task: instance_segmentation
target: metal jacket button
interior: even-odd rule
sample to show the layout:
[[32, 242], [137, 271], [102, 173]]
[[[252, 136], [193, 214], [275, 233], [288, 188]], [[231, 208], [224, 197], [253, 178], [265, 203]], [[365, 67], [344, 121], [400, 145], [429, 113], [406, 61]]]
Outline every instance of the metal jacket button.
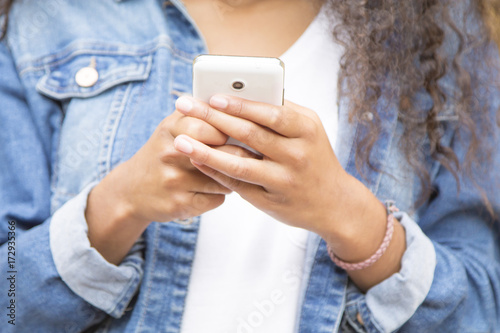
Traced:
[[90, 87], [92, 86], [98, 81], [99, 75], [96, 69], [92, 67], [86, 67], [79, 69], [75, 76], [75, 80], [77, 84], [81, 87]]

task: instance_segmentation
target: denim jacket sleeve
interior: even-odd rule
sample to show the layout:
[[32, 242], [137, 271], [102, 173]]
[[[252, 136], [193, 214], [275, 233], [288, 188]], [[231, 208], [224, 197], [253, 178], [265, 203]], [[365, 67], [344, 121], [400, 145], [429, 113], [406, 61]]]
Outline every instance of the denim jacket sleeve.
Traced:
[[[472, 181], [470, 177], [460, 177], [460, 189], [454, 177], [446, 168], [441, 166], [434, 172], [432, 185], [436, 195], [419, 212], [417, 220], [413, 221], [405, 214], [400, 215], [401, 222], [406, 229], [408, 247], [402, 260], [402, 270], [363, 295], [353, 284], [349, 287], [343, 326], [345, 332], [497, 332], [500, 328], [500, 307], [498, 303], [500, 296], [500, 227], [498, 217], [500, 213], [500, 173], [500, 133], [497, 115], [500, 105], [500, 94], [497, 83], [489, 79], [498, 80], [497, 72], [492, 69], [491, 73], [480, 73], [490, 83], [477, 99], [489, 103], [489, 120], [493, 126], [492, 132], [478, 132], [479, 138], [488, 141], [490, 162], [483, 165], [474, 165]], [[462, 128], [456, 128], [451, 135], [451, 145], [461, 163], [466, 159], [469, 134]], [[433, 264], [428, 256], [435, 253], [435, 267], [431, 277], [427, 268], [417, 272], [412, 265], [418, 268], [422, 263]], [[408, 237], [408, 232], [420, 242], [427, 240], [425, 245], [411, 249], [413, 243]], [[485, 197], [489, 200], [494, 217], [486, 210]], [[365, 325], [360, 325], [356, 318], [359, 313]], [[495, 49], [493, 59], [499, 59]], [[426, 290], [426, 280], [431, 283]], [[481, 137], [483, 133], [488, 133], [487, 137]], [[406, 259], [412, 255], [411, 262]], [[408, 297], [412, 304], [407, 304]]]
[[[431, 203], [422, 219], [422, 227], [435, 250], [436, 264], [431, 281], [430, 289], [426, 290], [425, 285], [429, 270], [416, 271], [405, 258], [412, 255], [417, 267], [422, 263], [433, 261], [426, 257], [419, 258], [416, 256], [430, 254], [422, 246], [417, 251], [407, 250], [402, 262], [402, 270], [371, 290], [365, 295], [352, 285], [348, 289], [345, 319], [358, 332], [495, 332], [499, 329], [500, 309], [496, 300], [500, 298], [500, 250], [498, 221], [493, 221], [484, 210], [481, 195], [473, 185], [463, 185], [460, 195], [456, 195], [456, 188], [449, 185], [452, 176], [443, 170], [435, 181], [440, 195]], [[500, 213], [500, 204], [498, 196], [494, 197], [495, 187], [498, 194], [498, 183], [491, 185], [481, 183], [487, 188], [496, 214]], [[499, 155], [497, 151], [495, 167], [491, 170], [497, 170], [500, 165]], [[359, 312], [364, 322], [364, 326], [360, 325], [355, 317]], [[411, 228], [419, 228], [413, 221], [407, 221], [403, 225], [415, 224]], [[402, 300], [405, 305], [400, 307], [390, 305], [401, 304]], [[415, 309], [409, 312], [404, 309]]]
[[144, 246], [142, 238], [138, 240], [119, 266], [114, 265], [105, 260], [95, 248], [91, 247], [88, 237], [88, 229], [84, 214], [88, 195], [96, 183], [92, 183], [53, 214], [50, 227], [50, 245], [55, 266], [63, 281], [69, 286], [71, 290], [91, 304], [114, 317], [120, 317], [132, 297], [136, 292], [141, 280], [143, 259], [142, 252]]
[[[39, 108], [36, 115], [30, 105], [33, 101], [41, 102], [26, 95], [7, 45], [0, 41], [0, 244], [0, 268], [4, 275], [1, 279], [0, 287], [2, 291], [0, 298], [2, 304], [9, 304], [9, 318], [14, 321], [8, 325], [2, 324], [5, 330], [26, 331], [40, 326], [51, 327], [52, 331], [63, 331], [68, 332], [81, 331], [103, 320], [107, 314], [77, 295], [62, 279], [55, 265], [50, 245], [50, 233], [51, 215], [50, 211], [51, 173], [52, 158], [62, 114], [60, 110], [55, 104], [50, 107]], [[122, 312], [133, 295], [129, 295], [122, 300]], [[8, 271], [10, 281], [5, 277]], [[116, 317], [121, 314], [113, 313]]]
[[[415, 222], [405, 213], [396, 213], [395, 215], [405, 229], [407, 247], [401, 262], [401, 270], [396, 274], [372, 288], [364, 295], [354, 284], [350, 283], [347, 290], [347, 298], [345, 314], [343, 320], [349, 322], [344, 324], [344, 332], [348, 332], [347, 327], [355, 327], [358, 331], [391, 332], [402, 326], [415, 312], [425, 299], [431, 287], [433, 281], [436, 264], [436, 252], [430, 239], [426, 236]], [[358, 321], [357, 316], [358, 312], [365, 323], [364, 328]]]

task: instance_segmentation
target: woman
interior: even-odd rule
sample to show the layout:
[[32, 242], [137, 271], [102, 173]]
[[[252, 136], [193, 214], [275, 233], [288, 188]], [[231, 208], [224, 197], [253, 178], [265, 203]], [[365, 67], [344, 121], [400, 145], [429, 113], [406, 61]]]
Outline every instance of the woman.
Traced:
[[[11, 271], [6, 289], [16, 292], [3, 301], [9, 305], [9, 328], [46, 331], [299, 332], [365, 331], [456, 332], [499, 330], [500, 265], [498, 175], [492, 172], [500, 163], [498, 147], [498, 57], [480, 20], [483, 2], [411, 1], [255, 1], [108, 1], [66, 2], [9, 2], [8, 29], [0, 47], [1, 152], [0, 195], [3, 232], [3, 271]], [[191, 99], [191, 62], [196, 55], [209, 52], [216, 54], [280, 56], [286, 65], [286, 98], [294, 101], [278, 107], [217, 95], [207, 104]], [[224, 145], [229, 135], [264, 153], [262, 159], [239, 147]], [[393, 199], [400, 211], [391, 204], [386, 211], [381, 203]]]

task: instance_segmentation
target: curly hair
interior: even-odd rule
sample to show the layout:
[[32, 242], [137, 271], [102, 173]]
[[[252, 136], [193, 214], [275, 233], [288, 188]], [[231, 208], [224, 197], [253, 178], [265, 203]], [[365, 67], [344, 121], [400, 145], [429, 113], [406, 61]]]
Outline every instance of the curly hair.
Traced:
[[[476, 133], [486, 133], [494, 126], [488, 118], [487, 106], [478, 109], [476, 99], [482, 88], [475, 74], [478, 67], [466, 67], [462, 60], [469, 55], [472, 48], [480, 57], [487, 58], [487, 49], [491, 39], [483, 19], [492, 9], [500, 7], [500, 0], [406, 0], [323, 0], [329, 3], [330, 13], [337, 23], [333, 32], [336, 39], [344, 48], [339, 79], [339, 96], [347, 97], [350, 121], [357, 121], [367, 129], [357, 146], [356, 165], [362, 175], [365, 167], [376, 168], [370, 160], [372, 150], [381, 133], [381, 120], [375, 109], [384, 96], [391, 96], [399, 105], [398, 118], [404, 129], [400, 147], [408, 162], [419, 176], [423, 190], [418, 205], [428, 199], [432, 192], [429, 171], [425, 164], [425, 156], [429, 155], [453, 173], [459, 185], [459, 173], [463, 171], [472, 178], [472, 168], [485, 161], [488, 155], [482, 142]], [[440, 119], [450, 101], [453, 105], [454, 113], [460, 124], [469, 133], [468, 150], [465, 163], [461, 164], [451, 148], [442, 144], [443, 123]], [[454, 77], [458, 91], [447, 91], [437, 82], [449, 73]], [[452, 56], [444, 50], [447, 38], [454, 38], [458, 41]], [[417, 95], [423, 92], [433, 101], [427, 108], [417, 103]], [[0, 15], [8, 12], [14, 0], [0, 0]], [[467, 7], [462, 19], [456, 19], [459, 6]], [[467, 23], [471, 18], [477, 23], [471, 32]], [[370, 120], [364, 117], [368, 112], [375, 116]], [[2, 29], [4, 33], [7, 22], [6, 14]]]
[[493, 38], [496, 42], [500, 49], [500, 0], [486, 0], [484, 8], [485, 9], [483, 14], [488, 27]]
[[8, 23], [8, 14], [14, 0], [0, 0], [0, 40], [4, 38], [5, 36]]
[[[366, 134], [357, 144], [356, 164], [359, 171], [365, 167], [376, 168], [370, 161], [370, 154], [381, 132], [381, 121], [376, 109], [382, 98], [389, 96], [399, 105], [398, 118], [404, 129], [400, 146], [409, 164], [419, 175], [423, 190], [416, 206], [427, 200], [432, 193], [429, 171], [424, 162], [424, 156], [428, 154], [451, 172], [459, 183], [459, 174], [464, 174], [473, 180], [472, 169], [485, 162], [488, 157], [486, 143], [479, 139], [477, 133], [487, 133], [493, 128], [488, 113], [488, 105], [479, 106], [477, 99], [483, 86], [475, 73], [494, 65], [493, 61], [472, 66], [465, 65], [463, 60], [474, 50], [476, 59], [487, 59], [490, 36], [481, 18], [489, 9], [488, 5], [498, 0], [455, 1], [449, 0], [421, 0], [409, 1], [387, 0], [329, 0], [331, 14], [338, 23], [334, 30], [334, 36], [345, 49], [341, 62], [341, 71], [339, 79], [340, 96], [348, 96], [350, 117], [366, 127]], [[461, 164], [453, 150], [442, 143], [443, 125], [441, 114], [447, 111], [446, 103], [452, 103], [455, 117], [469, 135], [467, 156], [465, 162]], [[450, 73], [454, 79], [459, 91], [448, 91], [437, 82]], [[423, 92], [433, 100], [427, 108], [416, 102], [418, 94]], [[456, 38], [455, 52], [450, 56], [446, 38]], [[374, 115], [373, 120], [362, 117], [368, 112]], [[493, 214], [487, 198], [483, 195], [488, 210]], [[456, 14], [466, 6], [462, 19]], [[478, 23], [471, 28], [470, 20]]]

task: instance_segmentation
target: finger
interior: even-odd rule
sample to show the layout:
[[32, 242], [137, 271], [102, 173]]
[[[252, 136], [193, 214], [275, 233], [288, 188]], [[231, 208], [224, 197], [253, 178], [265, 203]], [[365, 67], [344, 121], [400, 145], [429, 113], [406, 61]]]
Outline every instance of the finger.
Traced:
[[230, 97], [222, 95], [214, 95], [209, 102], [210, 106], [218, 110], [223, 111], [228, 114], [241, 118], [246, 119], [271, 129], [277, 133], [289, 138], [294, 138], [301, 137], [304, 122], [309, 122], [310, 120], [306, 115], [304, 108], [292, 103], [287, 102], [284, 106], [277, 106], [264, 103], [256, 102], [234, 97]]
[[197, 118], [186, 116], [176, 110], [172, 116], [173, 121], [170, 127], [170, 132], [173, 137], [183, 134], [185, 134], [209, 145], [222, 145], [228, 140], [228, 136], [210, 124]]
[[172, 141], [175, 139], [170, 136], [170, 133], [168, 133], [169, 137], [167, 142], [156, 140], [158, 141], [153, 143], [155, 144], [151, 150], [144, 152], [149, 155], [158, 152], [158, 159], [160, 163], [166, 166], [173, 166], [186, 169], [190, 169], [188, 164], [189, 162], [185, 155], [176, 150], [172, 143]]
[[[199, 175], [204, 177], [194, 186], [191, 192], [195, 193], [212, 194], [221, 194], [225, 195], [230, 194], [232, 190], [220, 183], [216, 181], [202, 173]], [[192, 165], [195, 167], [197, 165]]]
[[187, 108], [179, 108], [179, 111], [186, 115], [198, 118], [212, 125], [224, 133], [244, 143], [265, 155], [274, 159], [280, 159], [280, 152], [285, 151], [286, 138], [279, 134], [267, 128], [261, 126], [251, 121], [228, 114], [211, 108], [208, 104], [197, 101], [189, 97], [180, 97], [184, 101], [180, 105]]
[[187, 215], [193, 216], [197, 216], [202, 214], [208, 211], [216, 208], [221, 205], [225, 200], [225, 195], [215, 194], [210, 194], [202, 193], [196, 192], [198, 193], [193, 193], [192, 201], [192, 205], [195, 211]]
[[213, 147], [214, 149], [228, 153], [232, 155], [233, 155], [241, 157], [258, 159], [262, 159], [262, 156], [254, 153], [249, 150], [239, 146], [231, 145], [227, 144], [221, 146]]
[[284, 106], [288, 108], [292, 109], [298, 113], [311, 118], [312, 117], [314, 117], [315, 112], [307, 108], [292, 102], [288, 100], [284, 100]]
[[[183, 177], [178, 177], [174, 174], [169, 178], [166, 179], [172, 179], [172, 181], [180, 185], [185, 188], [189, 189], [188, 191], [193, 193], [216, 194], [230, 194], [232, 191], [199, 171], [191, 162], [191, 161], [188, 157], [187, 159], [192, 169], [192, 171], [184, 173]], [[178, 172], [186, 172], [182, 170]]]
[[232, 178], [257, 185], [261, 185], [269, 183], [272, 180], [269, 178], [272, 173], [265, 161], [249, 158], [244, 158], [227, 153], [207, 146], [202, 143], [184, 135], [179, 135], [174, 142], [174, 146], [178, 151], [183, 153], [190, 158], [197, 164], [205, 165]]
[[199, 164], [192, 160], [193, 165], [201, 172], [229, 189], [237, 193], [244, 199], [250, 202], [252, 202], [259, 198], [259, 194], [264, 190], [261, 186], [244, 182], [230, 177], [207, 166]]

